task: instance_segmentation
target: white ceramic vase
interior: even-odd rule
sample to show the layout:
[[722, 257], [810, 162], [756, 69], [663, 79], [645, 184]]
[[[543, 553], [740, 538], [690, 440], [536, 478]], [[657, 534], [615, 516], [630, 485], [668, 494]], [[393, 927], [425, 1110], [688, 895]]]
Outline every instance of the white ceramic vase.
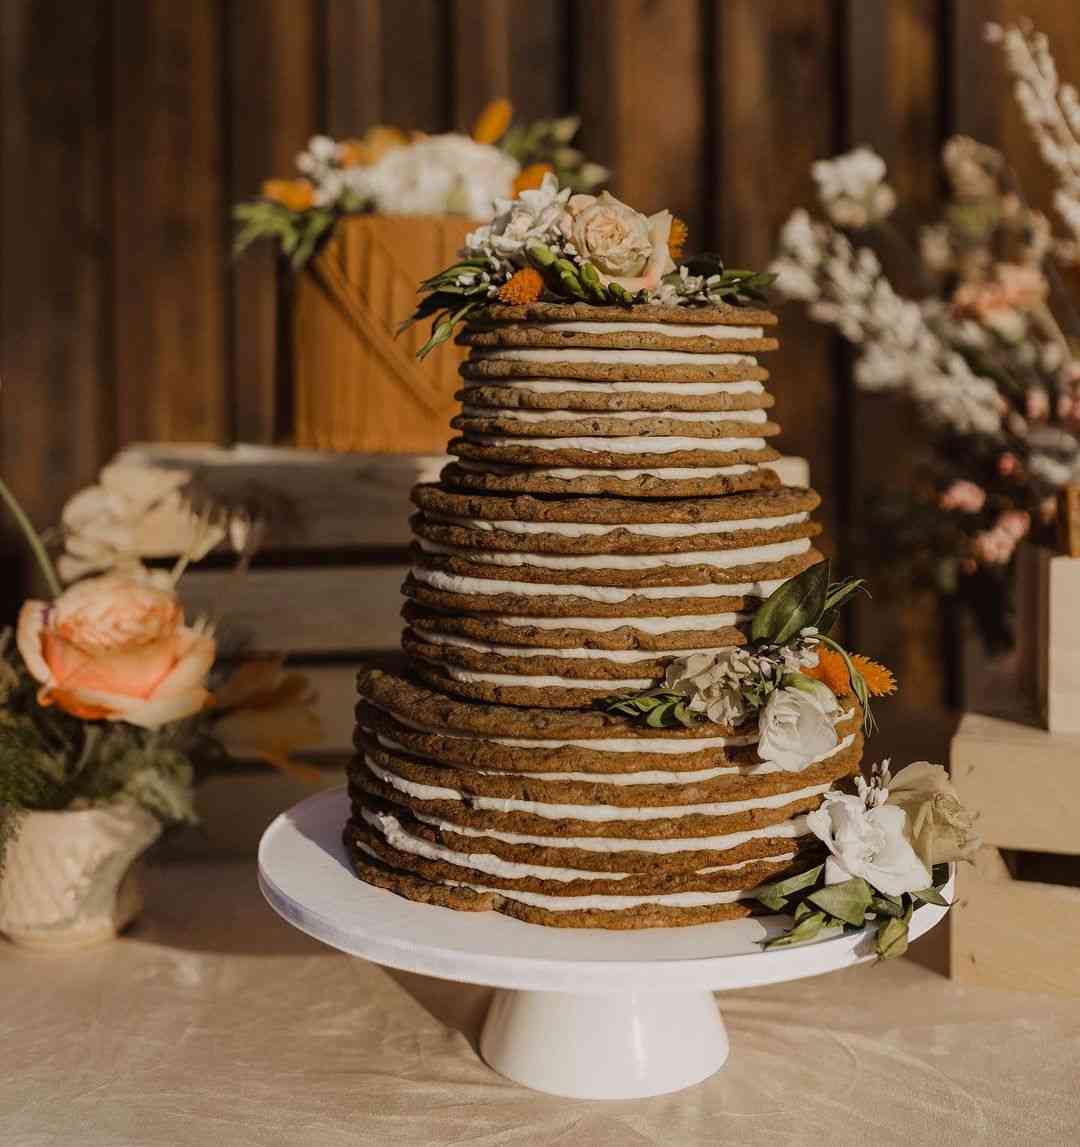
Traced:
[[119, 803], [107, 807], [83, 810], [33, 811], [21, 814], [16, 838], [8, 845], [4, 871], [0, 879], [0, 930], [10, 941], [27, 948], [62, 950], [89, 947], [112, 939], [136, 918], [143, 904], [135, 866], [138, 858], [162, 832], [160, 821], [138, 805]]

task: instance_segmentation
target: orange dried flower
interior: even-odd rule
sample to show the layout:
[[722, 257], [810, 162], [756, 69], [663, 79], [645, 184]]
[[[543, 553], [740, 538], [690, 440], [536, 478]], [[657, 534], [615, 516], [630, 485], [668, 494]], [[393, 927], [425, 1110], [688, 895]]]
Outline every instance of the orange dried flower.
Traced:
[[349, 168], [357, 166], [369, 166], [377, 162], [390, 152], [409, 144], [409, 138], [401, 129], [392, 126], [377, 124], [368, 129], [361, 138], [353, 138], [342, 141], [338, 146], [338, 161], [343, 168]]
[[670, 257], [675, 261], [682, 259], [685, 249], [685, 245], [688, 238], [688, 226], [680, 217], [673, 217], [671, 225], [668, 244]]
[[517, 176], [513, 185], [513, 195], [516, 199], [523, 191], [539, 189], [546, 174], [552, 173], [554, 169], [550, 163], [538, 162], [527, 165]]
[[[851, 693], [850, 677], [843, 657], [833, 650], [818, 647], [818, 665], [805, 670], [807, 675], [823, 682], [834, 694], [843, 695]], [[888, 668], [859, 653], [851, 656], [852, 663], [865, 680], [869, 693], [873, 696], [885, 696], [896, 692], [897, 685], [894, 675]]]
[[261, 190], [262, 197], [280, 204], [291, 211], [301, 212], [314, 206], [314, 187], [307, 179], [288, 180], [282, 179], [273, 179], [263, 182]]
[[508, 281], [499, 288], [498, 293], [499, 300], [508, 304], [525, 304], [538, 300], [543, 291], [544, 283], [540, 274], [535, 268], [527, 267], [515, 272]]
[[866, 683], [869, 693], [873, 696], [886, 696], [896, 692], [898, 687], [895, 677], [891, 670], [877, 662], [860, 654], [853, 654], [851, 658], [852, 663], [862, 675]]
[[510, 125], [514, 108], [508, 99], [499, 98], [489, 102], [483, 109], [475, 122], [472, 133], [473, 139], [477, 142], [485, 144], [493, 144], [503, 136]]
[[818, 647], [818, 662], [816, 666], [805, 669], [807, 675], [823, 682], [834, 694], [843, 695], [850, 692], [850, 679], [846, 665], [841, 655], [827, 648]]

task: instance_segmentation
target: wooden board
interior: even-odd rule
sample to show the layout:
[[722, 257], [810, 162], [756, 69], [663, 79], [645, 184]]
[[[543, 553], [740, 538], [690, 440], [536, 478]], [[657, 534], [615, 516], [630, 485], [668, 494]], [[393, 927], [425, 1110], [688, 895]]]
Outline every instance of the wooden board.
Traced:
[[974, 867], [961, 866], [957, 882], [957, 902], [950, 914], [951, 978], [970, 985], [1080, 996], [1080, 889], [1013, 880], [996, 849], [986, 848], [980, 851]]
[[227, 652], [235, 649], [247, 652], [280, 652], [309, 655], [397, 649], [402, 628], [400, 587], [409, 568], [403, 563], [366, 566], [325, 566], [302, 569], [253, 569], [240, 577], [232, 572], [189, 570], [179, 585], [187, 617], [205, 617], [214, 624], [220, 647]]
[[1052, 734], [1043, 729], [983, 715], [967, 714], [962, 720], [951, 749], [951, 776], [965, 804], [979, 813], [978, 829], [985, 842], [1002, 848], [1080, 855], [1080, 832], [1076, 826], [1080, 807], [1080, 736]]

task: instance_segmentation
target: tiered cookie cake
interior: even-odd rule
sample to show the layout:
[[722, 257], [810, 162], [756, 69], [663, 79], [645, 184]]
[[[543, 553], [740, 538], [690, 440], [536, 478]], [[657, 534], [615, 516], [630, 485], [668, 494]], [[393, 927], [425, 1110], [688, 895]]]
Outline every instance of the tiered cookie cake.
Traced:
[[834, 747], [792, 768], [759, 759], [757, 713], [735, 726], [713, 722], [659, 729], [608, 709], [613, 698], [651, 689], [676, 659], [745, 645], [752, 612], [783, 582], [823, 559], [814, 546], [816, 493], [782, 486], [775, 472], [773, 402], [758, 355], [776, 348], [773, 314], [743, 306], [646, 304], [629, 307], [537, 302], [474, 308], [458, 341], [470, 345], [452, 455], [439, 483], [415, 487], [414, 568], [404, 587], [406, 674], [370, 670], [360, 680], [356, 761], [349, 772], [353, 814], [344, 834], [359, 877], [410, 898], [458, 909], [491, 909], [543, 925], [622, 928], [691, 924], [740, 917], [754, 909], [752, 889], [821, 861], [805, 819], [835, 782], [857, 771], [862, 747], [861, 714], [853, 698], [840, 696]]

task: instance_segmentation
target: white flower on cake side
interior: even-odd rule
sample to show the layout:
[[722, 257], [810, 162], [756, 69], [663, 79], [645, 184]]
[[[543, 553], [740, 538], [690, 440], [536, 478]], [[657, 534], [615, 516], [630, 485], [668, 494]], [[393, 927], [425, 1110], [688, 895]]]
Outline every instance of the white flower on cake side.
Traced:
[[673, 217], [671, 212], [664, 210], [647, 217], [604, 191], [597, 197], [582, 194], [571, 196], [568, 206], [572, 220], [572, 238], [577, 255], [595, 267], [605, 285], [616, 283], [629, 292], [657, 290], [663, 277], [676, 268], [668, 250]]

